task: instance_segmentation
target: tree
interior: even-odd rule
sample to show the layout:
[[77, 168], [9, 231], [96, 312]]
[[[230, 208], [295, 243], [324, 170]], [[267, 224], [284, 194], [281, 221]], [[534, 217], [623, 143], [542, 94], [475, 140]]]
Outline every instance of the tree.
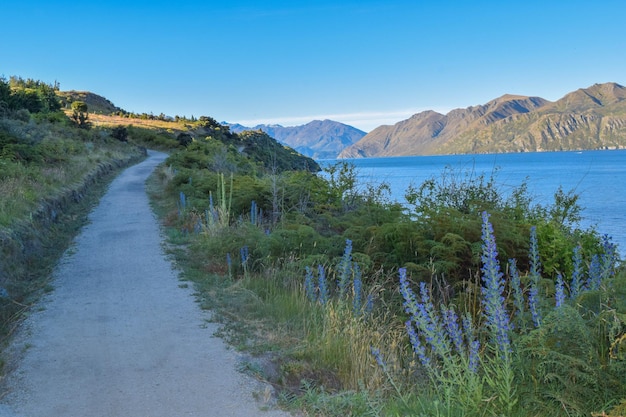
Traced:
[[78, 127], [88, 129], [90, 125], [88, 118], [88, 108], [87, 104], [81, 101], [74, 101], [71, 105], [73, 112], [71, 118]]
[[120, 125], [112, 129], [111, 134], [112, 137], [119, 140], [119, 141], [126, 142], [128, 141], [128, 129], [125, 127]]
[[177, 139], [180, 145], [186, 147], [189, 145], [193, 142], [193, 138], [189, 133], [185, 132], [181, 132], [177, 137]]
[[7, 81], [2, 77], [0, 77], [0, 117], [3, 117], [7, 115], [10, 97], [11, 91], [10, 87]]

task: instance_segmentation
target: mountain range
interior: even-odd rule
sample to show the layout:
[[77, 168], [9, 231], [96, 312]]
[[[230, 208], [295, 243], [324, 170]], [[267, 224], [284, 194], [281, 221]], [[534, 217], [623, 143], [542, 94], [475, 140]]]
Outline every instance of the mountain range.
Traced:
[[291, 147], [303, 155], [316, 159], [335, 159], [343, 149], [352, 145], [364, 137], [366, 133], [354, 127], [330, 120], [315, 120], [304, 125], [290, 127], [286, 127], [279, 125], [271, 125], [263, 124], [252, 127], [248, 127], [238, 124], [222, 123], [230, 128], [231, 132], [238, 133], [248, 130], [260, 130], [277, 140]]
[[551, 102], [542, 98], [516, 95], [504, 95], [485, 104], [451, 111], [445, 115], [432, 111], [421, 112], [392, 126], [387, 125], [376, 128], [354, 144], [341, 151], [339, 158], [448, 154], [494, 153], [626, 148], [626, 88], [616, 83], [604, 83], [571, 92], [555, 102]]

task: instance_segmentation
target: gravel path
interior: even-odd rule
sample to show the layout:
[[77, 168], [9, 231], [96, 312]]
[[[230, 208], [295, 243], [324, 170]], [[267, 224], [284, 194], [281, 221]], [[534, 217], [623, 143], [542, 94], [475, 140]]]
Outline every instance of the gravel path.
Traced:
[[177, 275], [163, 252], [158, 224], [149, 206], [144, 186], [145, 179], [167, 155], [150, 151], [148, 160], [126, 170], [117, 178], [90, 217], [91, 222], [76, 239], [74, 248], [67, 252], [55, 271], [54, 290], [29, 317], [11, 348], [20, 357], [5, 383], [10, 391], [0, 402], [0, 417], [150, 417], [207, 416], [288, 416], [281, 411], [261, 411], [270, 391], [269, 387], [236, 371], [238, 355], [227, 348], [222, 340], [213, 336], [215, 325], [207, 322], [209, 315], [196, 305], [190, 289], [181, 288]]

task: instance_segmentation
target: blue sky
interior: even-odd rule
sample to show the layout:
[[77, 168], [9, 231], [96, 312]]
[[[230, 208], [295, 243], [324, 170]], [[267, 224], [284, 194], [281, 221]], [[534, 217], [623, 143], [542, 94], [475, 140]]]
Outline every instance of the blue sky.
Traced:
[[94, 1], [0, 1], [0, 75], [39, 79], [51, 83], [58, 80], [62, 90], [86, 90], [102, 95], [127, 111], [190, 116], [208, 115], [220, 121], [250, 125], [260, 123], [277, 123], [289, 126], [327, 117], [368, 131], [382, 124], [393, 124], [427, 108], [442, 112], [486, 102], [507, 93], [542, 97], [554, 101], [571, 91], [604, 82], [626, 83], [626, 1], [471, 1], [338, 1], [162, 1], [158, 0]]

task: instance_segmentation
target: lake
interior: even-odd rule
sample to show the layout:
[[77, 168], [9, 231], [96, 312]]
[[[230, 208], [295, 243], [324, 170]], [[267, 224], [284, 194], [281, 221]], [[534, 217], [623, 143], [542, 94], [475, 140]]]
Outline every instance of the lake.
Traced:
[[[409, 184], [418, 186], [425, 180], [442, 173], [448, 166], [458, 178], [463, 178], [464, 172], [473, 172], [477, 175], [484, 174], [487, 179], [494, 173], [498, 187], [504, 193], [518, 186], [526, 179], [533, 202], [544, 205], [553, 203], [554, 193], [561, 185], [564, 191], [574, 190], [579, 197], [579, 204], [583, 209], [581, 227], [595, 225], [599, 233], [611, 235], [614, 242], [618, 244], [622, 258], [626, 253], [626, 150], [607, 150], [603, 151], [582, 151], [471, 155], [421, 156], [350, 159], [343, 160], [352, 163], [356, 167], [361, 183], [378, 184], [383, 181], [390, 185], [393, 200], [402, 203], [407, 203], [404, 196]], [[335, 160], [318, 161], [323, 165], [334, 164]]]

